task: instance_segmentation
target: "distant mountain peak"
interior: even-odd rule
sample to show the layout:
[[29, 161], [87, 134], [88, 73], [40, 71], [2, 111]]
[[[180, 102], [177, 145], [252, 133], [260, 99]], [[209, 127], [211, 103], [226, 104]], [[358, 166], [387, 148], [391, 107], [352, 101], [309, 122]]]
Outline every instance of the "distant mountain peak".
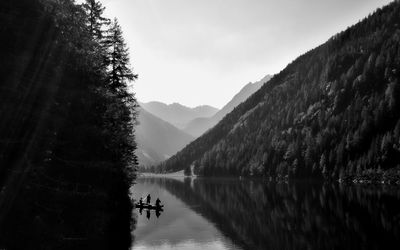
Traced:
[[213, 116], [209, 118], [197, 118], [192, 121], [185, 127], [184, 131], [193, 136], [198, 137], [206, 131], [218, 123], [225, 115], [229, 113], [237, 106], [244, 101], [259, 89], [260, 89], [263, 84], [271, 79], [272, 77], [271, 75], [267, 75], [260, 80], [254, 83], [250, 82], [243, 87], [226, 105]]
[[153, 115], [142, 108], [139, 108], [139, 116], [138, 118], [139, 124], [136, 128], [135, 134], [138, 145], [138, 148], [136, 153], [139, 159], [139, 164], [142, 166], [148, 166], [155, 165], [168, 158], [184, 147], [188, 143], [193, 140], [193, 137], [180, 130], [171, 124]]
[[173, 106], [171, 107], [175, 106], [188, 108], [190, 108], [186, 106], [176, 102], [174, 102], [166, 106]]
[[161, 102], [155, 101], [151, 101], [153, 102], [141, 103], [139, 105], [150, 113], [175, 126], [178, 128], [182, 129], [187, 126], [190, 121], [197, 118], [210, 117], [217, 113], [219, 110], [209, 105], [203, 105], [192, 108], [188, 107], [176, 102], [170, 104], [166, 104]]

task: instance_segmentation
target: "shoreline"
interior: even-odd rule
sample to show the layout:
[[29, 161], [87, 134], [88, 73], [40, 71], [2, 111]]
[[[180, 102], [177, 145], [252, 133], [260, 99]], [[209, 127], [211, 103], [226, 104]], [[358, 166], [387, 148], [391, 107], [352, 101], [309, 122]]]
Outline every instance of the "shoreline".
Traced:
[[178, 178], [194, 178], [199, 177], [195, 175], [187, 176], [184, 174], [184, 170], [179, 171], [170, 173], [140, 173], [138, 174], [138, 178], [143, 177], [161, 177]]
[[350, 184], [373, 185], [385, 185], [400, 186], [400, 168], [396, 168], [383, 171], [373, 170], [365, 171], [364, 173], [356, 175], [345, 175], [337, 179], [301, 178], [288, 178], [287, 176], [283, 177], [261, 177], [257, 178], [249, 176], [198, 176], [194, 175], [188, 176], [184, 175], [184, 171], [183, 170], [171, 173], [139, 173], [137, 177], [152, 177], [181, 179], [188, 178], [229, 178], [243, 180], [249, 180], [254, 179], [270, 181], [277, 182], [277, 183], [299, 181], [306, 181], [329, 182], [337, 182], [341, 184]]

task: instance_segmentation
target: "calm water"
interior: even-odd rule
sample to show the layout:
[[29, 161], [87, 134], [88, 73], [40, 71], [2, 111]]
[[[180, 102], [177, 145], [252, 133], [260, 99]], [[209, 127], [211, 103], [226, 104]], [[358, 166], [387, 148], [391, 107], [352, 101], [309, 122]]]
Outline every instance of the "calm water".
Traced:
[[290, 184], [244, 180], [216, 179], [179, 179], [157, 178], [140, 178], [134, 188], [134, 197], [144, 197], [150, 192], [154, 201], [158, 196], [165, 205], [164, 212], [157, 214], [153, 211], [149, 214], [145, 211], [134, 210], [137, 217], [137, 223], [133, 234], [135, 239], [132, 249], [137, 250], [158, 249], [162, 250], [167, 249], [227, 249], [231, 250], [240, 249], [400, 249], [400, 189], [393, 187], [352, 186], [333, 184], [288, 183]]

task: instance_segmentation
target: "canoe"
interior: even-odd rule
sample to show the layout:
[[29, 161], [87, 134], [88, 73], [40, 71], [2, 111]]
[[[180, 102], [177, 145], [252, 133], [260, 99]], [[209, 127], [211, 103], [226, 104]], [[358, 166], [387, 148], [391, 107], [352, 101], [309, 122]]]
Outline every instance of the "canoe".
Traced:
[[164, 205], [157, 206], [155, 205], [145, 203], [141, 204], [140, 203], [136, 203], [135, 206], [137, 208], [148, 209], [159, 210], [163, 210]]

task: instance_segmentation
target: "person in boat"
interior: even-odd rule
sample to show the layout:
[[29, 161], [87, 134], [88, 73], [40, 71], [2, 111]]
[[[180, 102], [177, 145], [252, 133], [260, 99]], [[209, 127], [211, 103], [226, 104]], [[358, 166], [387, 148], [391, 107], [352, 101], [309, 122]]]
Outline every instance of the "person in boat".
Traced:
[[142, 206], [143, 205], [143, 201], [142, 196], [139, 201], [139, 205]]
[[157, 208], [161, 207], [161, 201], [158, 197], [155, 204], [156, 205], [156, 209]]
[[151, 197], [149, 193], [146, 199], [148, 204], [150, 204], [151, 200]]

